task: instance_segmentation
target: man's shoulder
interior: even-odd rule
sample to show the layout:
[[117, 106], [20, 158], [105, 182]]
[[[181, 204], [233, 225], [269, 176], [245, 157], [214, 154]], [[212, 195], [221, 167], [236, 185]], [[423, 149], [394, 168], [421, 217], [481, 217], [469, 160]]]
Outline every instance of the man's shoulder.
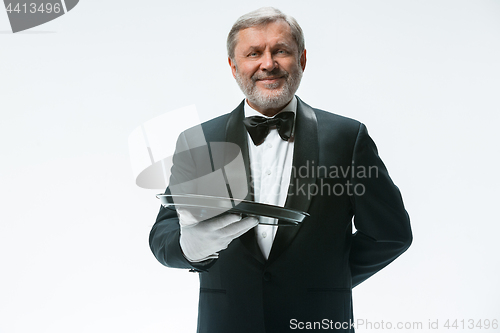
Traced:
[[[201, 123], [201, 126], [206, 137], [207, 137], [207, 141], [224, 141], [225, 139], [227, 127], [232, 125], [229, 124], [231, 118], [232, 124], [234, 126], [234, 121], [239, 119], [240, 117], [244, 117], [243, 111], [244, 99], [235, 109], [229, 112], [216, 117]], [[243, 125], [242, 121], [241, 123], [242, 127]]]
[[319, 132], [326, 131], [333, 131], [346, 133], [357, 133], [359, 130], [362, 123], [359, 121], [336, 113], [313, 107], [309, 106], [313, 111], [316, 117]]
[[206, 141], [218, 141], [220, 142], [225, 141], [227, 123], [231, 114], [229, 113], [211, 119], [206, 121], [200, 124], [205, 137]]
[[335, 113], [328, 111], [323, 110], [321, 109], [313, 108], [318, 119], [318, 122], [322, 120], [323, 121], [333, 122], [340, 123], [344, 125], [352, 126], [357, 127], [361, 124], [358, 120], [351, 118]]
[[221, 115], [206, 121], [202, 123], [201, 124], [204, 130], [220, 130], [221, 125], [222, 126], [226, 126], [228, 120], [231, 113], [228, 113]]
[[355, 143], [362, 127], [362, 123], [357, 120], [333, 113], [319, 109], [314, 109], [317, 119], [319, 140], [323, 142], [337, 142], [341, 141], [347, 147], [353, 146]]
[[334, 112], [328, 111], [311, 106], [302, 100], [297, 96], [298, 104], [299, 108], [309, 108], [313, 110], [319, 124], [320, 123], [325, 122], [330, 125], [333, 124], [338, 124], [349, 127], [358, 128], [361, 123], [357, 120], [344, 116]]

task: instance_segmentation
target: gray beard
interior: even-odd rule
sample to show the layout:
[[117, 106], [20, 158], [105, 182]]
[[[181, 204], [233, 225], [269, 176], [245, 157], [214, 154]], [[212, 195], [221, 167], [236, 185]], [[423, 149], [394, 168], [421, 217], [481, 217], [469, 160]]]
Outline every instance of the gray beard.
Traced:
[[[298, 69], [295, 73], [281, 72], [286, 74], [286, 79], [285, 83], [281, 89], [277, 89], [279, 82], [267, 85], [266, 88], [271, 90], [267, 90], [267, 93], [257, 88], [255, 75], [249, 80], [242, 77], [237, 70], [235, 75], [237, 83], [249, 102], [258, 107], [263, 109], [272, 108], [274, 109], [283, 107], [287, 105], [293, 97], [300, 84], [303, 73], [302, 69], [299, 66]], [[274, 73], [270, 72], [271, 76]]]

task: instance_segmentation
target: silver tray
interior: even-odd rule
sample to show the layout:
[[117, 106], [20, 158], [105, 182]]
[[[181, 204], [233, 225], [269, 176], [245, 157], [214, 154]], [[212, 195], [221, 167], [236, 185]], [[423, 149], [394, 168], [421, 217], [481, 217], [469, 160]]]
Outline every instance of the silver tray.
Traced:
[[[239, 214], [246, 216], [261, 216], [278, 219], [278, 226], [298, 226], [308, 214], [308, 213], [288, 208], [273, 205], [265, 204], [244, 200], [219, 197], [198, 195], [191, 194], [187, 195], [176, 195], [158, 194], [156, 197], [160, 199], [161, 204], [165, 207], [191, 208], [196, 210], [196, 215], [203, 219], [204, 213], [207, 217], [213, 217], [215, 211]], [[262, 224], [269, 224], [267, 223], [259, 223]]]

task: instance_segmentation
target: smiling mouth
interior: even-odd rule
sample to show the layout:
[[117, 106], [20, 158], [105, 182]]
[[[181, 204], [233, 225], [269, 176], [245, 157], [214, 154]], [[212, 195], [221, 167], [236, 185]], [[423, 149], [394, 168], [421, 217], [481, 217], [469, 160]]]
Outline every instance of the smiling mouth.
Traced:
[[284, 77], [265, 77], [267, 78], [263, 78], [256, 80], [259, 81], [260, 81], [264, 83], [271, 83], [283, 78]]

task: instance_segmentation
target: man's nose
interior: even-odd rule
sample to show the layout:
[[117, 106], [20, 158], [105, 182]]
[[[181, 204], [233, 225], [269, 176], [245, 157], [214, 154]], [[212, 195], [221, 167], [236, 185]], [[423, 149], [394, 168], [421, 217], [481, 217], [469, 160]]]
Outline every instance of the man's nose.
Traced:
[[261, 69], [263, 70], [270, 71], [274, 70], [277, 66], [277, 63], [274, 58], [271, 52], [268, 52], [264, 53], [262, 58], [260, 59], [262, 60], [261, 65]]

